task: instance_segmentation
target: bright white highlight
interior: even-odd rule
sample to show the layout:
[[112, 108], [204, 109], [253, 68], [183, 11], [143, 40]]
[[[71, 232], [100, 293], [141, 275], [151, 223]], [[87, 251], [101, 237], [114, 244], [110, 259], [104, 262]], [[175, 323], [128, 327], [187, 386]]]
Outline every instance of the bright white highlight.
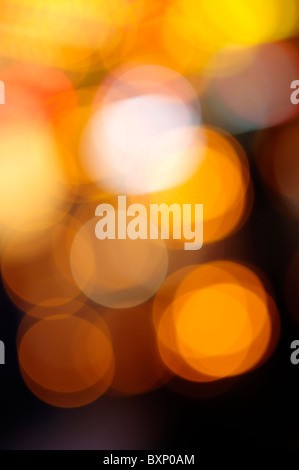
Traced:
[[[133, 80], [129, 96], [125, 88], [119, 92], [119, 80], [114, 81], [104, 99], [102, 107], [96, 110], [91, 119], [84, 134], [82, 144], [82, 159], [86, 172], [92, 180], [98, 181], [99, 185], [105, 189], [126, 194], [138, 194], [147, 193], [172, 187], [182, 183], [192, 176], [200, 164], [203, 154], [203, 145], [200, 127], [200, 116], [197, 108], [190, 101], [190, 94], [196, 96], [187, 81], [175, 72], [166, 69], [167, 76], [175, 78], [178, 83], [175, 90], [167, 87], [167, 83], [153, 85], [152, 81], [136, 86]], [[178, 90], [181, 81], [183, 87], [188, 87], [189, 94], [188, 99], [179, 95]], [[137, 68], [138, 74], [146, 74], [148, 68], [157, 68], [152, 66]], [[132, 86], [134, 91], [132, 96]]]

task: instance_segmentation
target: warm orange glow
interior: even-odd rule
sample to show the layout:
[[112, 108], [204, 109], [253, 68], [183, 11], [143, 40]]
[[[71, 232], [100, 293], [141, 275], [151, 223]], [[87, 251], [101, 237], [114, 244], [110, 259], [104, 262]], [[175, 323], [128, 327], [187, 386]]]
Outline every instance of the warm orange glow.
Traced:
[[148, 392], [165, 384], [170, 375], [166, 370], [165, 366], [161, 360], [158, 350], [156, 337], [149, 308], [145, 306], [120, 311], [112, 310], [106, 311], [103, 316], [108, 326], [111, 335], [115, 359], [115, 372], [111, 387], [111, 393], [130, 395], [138, 394]]
[[61, 113], [69, 112], [77, 107], [77, 99], [72, 82], [63, 72], [55, 68], [29, 63], [13, 63], [15, 64], [1, 68], [1, 78], [5, 84], [6, 99], [5, 106], [0, 106], [0, 121], [8, 122], [12, 121], [17, 124], [21, 121], [36, 120], [50, 122], [55, 122], [58, 117]]
[[130, 15], [138, 14], [138, 9], [126, 0], [112, 0], [108, 3], [102, 0], [97, 2], [89, 0], [85, 1], [81, 0], [4, 0], [2, 7], [3, 12], [0, 30], [1, 54], [19, 60], [29, 60], [37, 63], [51, 65], [72, 70], [83, 66], [86, 70], [91, 62], [91, 54], [97, 52], [100, 57], [109, 54], [123, 37], [124, 27], [130, 25]]
[[97, 185], [93, 185], [90, 179], [86, 173], [82, 165], [80, 151], [80, 143], [82, 138], [82, 134], [86, 126], [92, 112], [92, 105], [96, 91], [95, 87], [82, 90], [77, 90], [76, 94], [78, 102], [77, 107], [65, 107], [57, 117], [55, 124], [55, 135], [63, 152], [63, 156], [62, 160], [64, 170], [72, 187], [72, 191], [79, 195], [83, 201], [88, 200], [99, 200], [103, 192]]
[[[279, 324], [277, 310], [258, 277], [249, 269], [231, 262], [216, 262], [196, 267], [185, 268], [171, 276], [165, 283], [157, 297], [154, 310], [154, 319], [157, 329], [161, 356], [170, 369], [179, 375], [194, 381], [206, 381], [241, 374], [255, 367], [267, 358], [277, 339]], [[168, 295], [168, 305], [166, 300]]]
[[[286, 253], [294, 253], [285, 274], [285, 294], [290, 313], [298, 320], [299, 263], [295, 233], [279, 231], [275, 215], [267, 211], [267, 197], [287, 218], [288, 225], [299, 218], [299, 100], [294, 99], [299, 81], [299, 4], [297, 0], [29, 0], [2, 0], [0, 27], [0, 261], [5, 319], [12, 312], [12, 325], [5, 325], [0, 350], [13, 331], [15, 321], [21, 318], [17, 340], [20, 371], [28, 388], [42, 401], [57, 407], [75, 407], [87, 405], [106, 393], [117, 397], [150, 393], [166, 385], [173, 390], [189, 390], [220, 393], [238, 381], [240, 376], [260, 367], [270, 358], [278, 341], [280, 326], [274, 290], [258, 266], [271, 274], [273, 283], [278, 286], [283, 255], [270, 252], [287, 241]], [[250, 259], [256, 266], [244, 265]]]
[[[64, 313], [71, 313], [77, 310], [78, 303], [72, 301], [81, 293], [72, 276], [67, 248], [71, 222], [71, 217], [57, 224], [40, 249], [33, 253], [30, 248], [32, 243], [21, 243], [18, 236], [17, 241], [13, 238], [6, 243], [1, 262], [1, 274], [8, 294], [19, 308], [26, 312], [32, 305], [40, 305], [39, 313], [43, 317], [55, 313], [54, 306], [64, 305]], [[22, 252], [16, 252], [16, 249], [20, 250], [22, 246]], [[32, 312], [37, 312], [33, 308]]]
[[165, 277], [167, 271], [168, 261], [167, 249], [163, 240], [140, 239], [134, 240], [128, 239], [110, 239], [98, 240], [95, 235], [95, 229], [98, 218], [94, 217], [81, 227], [74, 239], [71, 249], [71, 266], [73, 275], [76, 282], [85, 295], [97, 303], [108, 307], [119, 308], [128, 308], [144, 302], [155, 294]]
[[[112, 377], [111, 372], [113, 365], [113, 356], [112, 347], [107, 332], [105, 324], [100, 318], [95, 319], [93, 314], [93, 322], [91, 322], [92, 312], [85, 306], [79, 316], [69, 316], [62, 313], [37, 322], [25, 329], [26, 317], [20, 327], [18, 355], [21, 368], [24, 378], [30, 388], [42, 399], [58, 406], [78, 406], [90, 402], [102, 394], [107, 388]], [[32, 317], [37, 316], [33, 312]]]
[[23, 240], [32, 242], [41, 236], [41, 231], [47, 230], [62, 219], [74, 198], [74, 194], [70, 194], [68, 177], [64, 170], [61, 151], [55, 139], [53, 125], [63, 108], [72, 109], [76, 107], [76, 97], [71, 83], [67, 77], [61, 72], [51, 68], [16, 64], [2, 70], [1, 78], [5, 80], [6, 90], [6, 100], [5, 105], [0, 107], [0, 121], [1, 125], [0, 140], [1, 161], [0, 166], [1, 197], [0, 212], [0, 228], [1, 236], [11, 238], [13, 232], [23, 233]]
[[62, 185], [64, 177], [53, 138], [50, 128], [35, 121], [30, 123], [2, 125], [0, 133], [0, 150], [1, 154], [0, 171], [0, 229], [3, 233], [7, 230], [16, 230], [27, 234], [42, 230], [55, 224], [61, 216], [61, 212], [65, 205], [64, 200], [68, 189]]
[[[167, 203], [168, 207], [172, 204], [179, 204], [182, 208], [184, 204], [203, 204], [203, 237], [204, 243], [213, 242], [223, 238], [238, 228], [247, 218], [251, 208], [252, 196], [249, 177], [248, 163], [244, 152], [234, 139], [222, 133], [210, 128], [206, 128], [205, 133], [207, 141], [204, 158], [195, 174], [186, 183], [164, 191], [154, 192], [148, 197], [132, 197], [131, 202], [141, 202], [146, 205]], [[182, 243], [177, 240], [170, 240], [167, 246], [182, 248]], [[192, 212], [192, 224], [198, 222]]]
[[236, 0], [217, 0], [213, 2], [206, 0], [177, 0], [170, 2], [169, 9], [166, 17], [167, 21], [164, 30], [167, 50], [171, 57], [177, 60], [179, 64], [184, 64], [191, 72], [201, 70], [200, 65], [208, 60], [212, 54], [229, 45], [238, 45], [244, 48], [258, 44], [274, 41], [294, 35], [298, 32], [298, 7], [295, 0], [290, 0], [287, 8], [282, 8], [280, 0], [266, 0], [262, 3], [258, 0], [244, 0], [240, 2]]

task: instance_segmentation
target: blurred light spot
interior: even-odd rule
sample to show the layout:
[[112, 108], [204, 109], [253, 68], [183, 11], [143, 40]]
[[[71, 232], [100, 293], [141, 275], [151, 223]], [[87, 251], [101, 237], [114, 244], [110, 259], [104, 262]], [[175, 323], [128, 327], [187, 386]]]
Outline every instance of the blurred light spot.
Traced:
[[176, 0], [170, 4], [164, 31], [168, 53], [179, 61], [184, 61], [190, 70], [198, 71], [198, 65], [208, 60], [212, 53], [229, 45], [250, 46], [281, 39], [294, 35], [298, 32], [298, 3], [294, 0], [289, 1], [285, 9], [282, 5], [281, 0], [266, 0], [261, 3], [259, 0], [244, 0], [240, 2], [236, 0], [219, 0], [212, 2], [208, 0]]
[[0, 108], [0, 121], [6, 123], [11, 121], [17, 123], [31, 119], [43, 122], [55, 122], [60, 114], [75, 109], [77, 105], [77, 97], [71, 82], [69, 78], [60, 70], [53, 68], [30, 63], [21, 63], [17, 62], [5, 67], [1, 71], [1, 78], [6, 85], [6, 105]]
[[64, 206], [64, 198], [68, 188], [63, 184], [64, 176], [53, 136], [50, 128], [36, 121], [31, 122], [2, 125], [0, 131], [0, 151], [1, 155], [0, 168], [0, 230], [4, 231], [7, 229], [30, 233], [44, 229], [56, 223]]
[[192, 381], [204, 382], [241, 374], [258, 366], [268, 358], [273, 351], [278, 339], [280, 323], [276, 307], [257, 276], [247, 268], [232, 262], [212, 262], [198, 267], [188, 267], [171, 276], [161, 288], [156, 298], [154, 310], [154, 322], [156, 326], [161, 356], [170, 369], [180, 376]]
[[[179, 204], [182, 209], [183, 204], [203, 204], [203, 243], [212, 242], [223, 238], [242, 225], [247, 218], [251, 209], [252, 196], [250, 184], [250, 179], [247, 159], [243, 149], [233, 138], [210, 128], [205, 128], [207, 144], [205, 151], [205, 157], [196, 173], [187, 182], [172, 189], [153, 193], [148, 197], [132, 197], [130, 202], [140, 202], [146, 205], [151, 204], [159, 204], [166, 203], [169, 207], [173, 204]], [[172, 248], [181, 248], [183, 243], [179, 240], [170, 240], [166, 245]], [[191, 211], [192, 228], [194, 232], [194, 224], [202, 221], [196, 220], [194, 211]], [[170, 228], [177, 221], [171, 220]]]
[[[168, 67], [173, 68], [173, 61], [165, 51], [162, 31], [165, 13], [168, 6], [165, 0], [137, 0], [129, 2], [131, 11], [126, 25], [124, 38], [102, 59], [106, 68], [114, 73], [113, 69], [117, 66], [126, 62], [144, 63], [147, 62], [153, 63]], [[177, 63], [175, 63], [174, 70], [181, 71], [177, 67]]]
[[125, 0], [112, 0], [108, 3], [102, 0], [97, 2], [90, 0], [5, 0], [2, 4], [2, 12], [0, 30], [0, 48], [1, 54], [20, 60], [29, 60], [37, 63], [46, 64], [68, 69], [73, 69], [90, 65], [91, 54], [96, 51], [101, 55], [107, 55], [123, 37], [124, 29], [132, 13], [137, 13], [136, 4]]
[[263, 127], [267, 127], [279, 124], [298, 114], [298, 109], [290, 102], [290, 83], [299, 73], [299, 56], [297, 51], [291, 44], [285, 43], [259, 45], [247, 52], [239, 52], [237, 57], [243, 55], [243, 59], [249, 54], [248, 64], [230, 75], [222, 76], [218, 74], [211, 79], [206, 96], [202, 98], [203, 111], [207, 113], [207, 122], [213, 125], [221, 127], [232, 133], [242, 132]]
[[47, 234], [47, 242], [42, 245], [40, 250], [32, 252], [31, 242], [21, 244], [22, 252], [16, 252], [16, 246], [18, 246], [13, 238], [7, 243], [6, 243], [1, 262], [1, 273], [5, 288], [7, 293], [16, 305], [26, 313], [33, 305], [39, 305], [40, 309], [31, 309], [30, 311], [34, 313], [38, 313], [43, 317], [55, 314], [55, 307], [60, 310], [59, 306], [64, 305], [64, 313], [72, 313], [78, 309], [81, 304], [73, 300], [81, 293], [72, 276], [69, 258], [68, 236], [70, 238], [71, 224], [75, 221], [69, 217], [54, 226], [50, 234]]
[[[73, 275], [77, 284], [86, 295], [95, 302], [108, 307], [119, 308], [128, 308], [144, 302], [155, 294], [165, 277], [168, 265], [168, 253], [163, 240], [140, 239], [133, 240], [129, 239], [110, 239], [98, 240], [95, 235], [95, 226], [99, 219], [94, 217], [82, 226], [75, 237], [71, 249], [71, 266]], [[116, 220], [119, 213], [115, 210]]]
[[77, 195], [77, 202], [93, 200], [98, 201], [103, 193], [99, 187], [91, 182], [83, 167], [80, 157], [80, 141], [84, 130], [92, 112], [91, 106], [96, 92], [95, 88], [90, 87], [75, 91], [78, 102], [78, 106], [74, 107], [66, 107], [62, 109], [55, 122], [55, 135], [63, 151], [63, 167], [71, 186], [72, 192]]
[[[113, 352], [110, 340], [107, 332], [105, 323], [99, 317], [95, 319], [95, 314], [85, 306], [81, 317], [59, 314], [30, 324], [26, 317], [20, 325], [18, 354], [22, 374], [25, 381], [34, 394], [43, 400], [56, 406], [68, 407], [81, 406], [94, 400], [104, 393], [112, 380], [113, 364]], [[39, 317], [39, 314], [32, 314], [32, 317]]]
[[123, 71], [109, 85], [100, 107], [92, 116], [82, 140], [82, 163], [92, 181], [97, 180], [100, 186], [111, 191], [129, 194], [140, 194], [171, 187], [184, 181], [194, 173], [202, 159], [203, 137], [199, 127], [200, 119], [196, 94], [186, 80], [177, 73], [164, 67], [147, 65]]

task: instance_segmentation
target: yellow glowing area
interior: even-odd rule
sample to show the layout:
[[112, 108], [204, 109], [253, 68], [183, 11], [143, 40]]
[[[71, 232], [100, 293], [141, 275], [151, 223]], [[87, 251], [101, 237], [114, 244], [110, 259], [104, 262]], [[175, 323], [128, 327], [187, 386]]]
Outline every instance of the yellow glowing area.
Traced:
[[113, 368], [113, 352], [109, 337], [107, 336], [105, 323], [99, 319], [91, 323], [88, 318], [88, 308], [85, 306], [84, 318], [59, 314], [32, 324], [24, 333], [24, 325], [20, 324], [20, 330], [23, 334], [20, 340], [18, 351], [20, 365], [25, 380], [34, 393], [44, 400], [59, 406], [77, 406], [76, 399], [80, 405], [90, 402], [95, 399], [103, 393], [109, 385], [111, 377], [111, 368]]
[[137, 8], [130, 9], [130, 3], [125, 0], [113, 0], [108, 3], [102, 0], [98, 2], [78, 0], [23, 0], [19, 1], [6, 0], [2, 1], [2, 11], [0, 29], [0, 49], [2, 54], [20, 60], [29, 60], [37, 63], [46, 64], [72, 69], [84, 65], [89, 65], [91, 52], [96, 51], [100, 54], [106, 55], [122, 38], [122, 28], [128, 22], [133, 10], [137, 13]]
[[63, 200], [68, 189], [62, 183], [65, 179], [59, 160], [57, 149], [50, 130], [47, 126], [38, 122], [31, 121], [27, 123], [3, 124], [0, 131], [0, 151], [1, 155], [0, 168], [0, 227], [2, 232], [9, 228], [22, 232], [33, 232], [52, 226], [61, 216], [61, 210], [64, 206]]
[[207, 382], [214, 381], [215, 378], [207, 374], [193, 368], [185, 359], [178, 346], [177, 335], [175, 327], [175, 322], [173, 321], [172, 308], [172, 304], [163, 310], [163, 314], [160, 318], [156, 328], [158, 341], [158, 346], [161, 358], [171, 372], [185, 379], [196, 382]]
[[[281, 2], [278, 0], [266, 0], [261, 3], [259, 0], [245, 0], [241, 2], [237, 0], [218, 0], [212, 3], [207, 0], [202, 0], [197, 4], [200, 5], [215, 28], [223, 38], [223, 40], [232, 43], [239, 43], [249, 45], [269, 41], [278, 40], [293, 34], [297, 31], [298, 7], [296, 0], [290, 0], [286, 8], [281, 8]], [[217, 16], [215, 13], [216, 8]]]
[[[256, 296], [252, 296], [251, 305], [259, 315], [253, 314], [251, 319], [248, 313], [248, 308], [246, 303], [250, 297], [250, 293], [243, 299], [243, 305], [229, 294], [220, 291], [216, 288], [211, 288], [197, 294], [190, 294], [186, 303], [180, 311], [176, 326], [178, 334], [178, 346], [185, 360], [193, 367], [201, 372], [217, 377], [221, 377], [243, 373], [254, 365], [263, 355], [269, 342], [271, 332], [264, 303]], [[255, 343], [258, 338], [259, 349], [254, 348]], [[253, 320], [259, 324], [259, 328], [251, 321]], [[210, 301], [214, 299], [207, 307], [206, 300]]]
[[224, 353], [230, 348], [232, 344], [235, 344], [245, 328], [249, 324], [245, 309], [239, 301], [232, 296], [226, 293], [225, 285], [222, 285], [224, 291], [221, 291], [221, 285], [217, 285], [215, 289], [211, 288], [202, 289], [189, 297], [186, 301], [178, 316], [176, 326], [179, 337], [183, 343], [187, 344], [191, 351], [201, 356], [215, 355]]
[[[209, 0], [176, 0], [170, 7], [166, 33], [167, 41], [170, 51], [175, 51], [175, 47], [179, 47], [179, 40], [180, 36], [186, 43], [188, 53], [195, 45], [205, 56], [228, 45], [236, 45], [249, 46], [271, 41], [275, 41], [295, 34], [298, 30], [298, 4], [296, 0], [290, 0], [287, 4], [286, 8], [282, 8], [281, 0], [246, 0], [242, 1], [234, 0], [217, 0], [213, 2]], [[174, 36], [172, 46], [170, 41], [172, 31]]]
[[[80, 308], [80, 303], [75, 301], [81, 292], [72, 276], [68, 252], [68, 237], [71, 230], [70, 225], [73, 220], [69, 217], [54, 225], [50, 233], [43, 234], [43, 243], [39, 244], [35, 241], [32, 249], [32, 240], [26, 241], [23, 236], [13, 237], [5, 242], [1, 260], [1, 274], [7, 294], [19, 308], [25, 312], [29, 310], [42, 318], [55, 314], [55, 307], [62, 305], [64, 313], [72, 313]], [[32, 309], [32, 305], [39, 305], [40, 309]]]
[[[248, 197], [249, 173], [247, 159], [243, 150], [234, 139], [211, 128], [205, 128], [206, 142], [205, 156], [200, 166], [194, 175], [186, 182], [171, 189], [152, 193], [148, 199], [138, 199], [145, 204], [160, 204], [165, 203], [169, 206], [178, 203], [181, 207], [185, 204], [203, 204], [203, 237], [204, 243], [211, 242], [218, 240], [228, 235], [245, 221], [248, 215], [248, 205], [250, 201]], [[195, 216], [195, 212], [191, 210], [192, 225], [201, 221]], [[173, 240], [171, 246], [181, 246], [180, 241]], [[174, 220], [174, 225], [179, 223]], [[131, 198], [133, 202], [137, 198]]]
[[157, 330], [160, 354], [163, 360], [172, 371], [188, 380], [204, 382], [241, 374], [257, 366], [269, 356], [278, 338], [279, 328], [279, 319], [275, 305], [257, 276], [246, 267], [231, 262], [215, 262], [196, 267], [185, 268], [167, 280], [158, 295], [154, 309], [154, 320]]
[[[168, 59], [175, 63], [175, 68], [183, 73], [201, 73], [211, 58], [214, 51], [213, 42], [209, 43], [206, 38], [200, 38], [198, 34], [195, 39], [192, 26], [188, 28], [188, 21], [183, 15], [178, 1], [175, 4], [169, 5], [164, 17], [162, 27], [163, 43], [164, 49], [167, 53]], [[202, 14], [195, 19], [199, 25], [202, 21]], [[195, 1], [192, 7], [196, 6]]]
[[190, 178], [200, 164], [203, 157], [204, 137], [199, 125], [201, 121], [198, 102], [195, 92], [185, 78], [176, 72], [161, 66], [147, 65], [122, 70], [110, 79], [111, 83], [107, 84], [108, 89], [104, 95], [101, 104], [92, 115], [82, 139], [82, 165], [92, 181], [97, 181], [101, 188], [117, 193], [128, 194], [142, 194], [174, 186]]
[[109, 239], [99, 240], [95, 234], [95, 229], [98, 218], [93, 218], [83, 225], [76, 235], [72, 244], [70, 256], [72, 272], [76, 282], [85, 295], [97, 303], [108, 307], [119, 308], [128, 308], [142, 303], [154, 295], [166, 276], [168, 264], [168, 255], [164, 240], [140, 239], [133, 240], [129, 238], [121, 239]]

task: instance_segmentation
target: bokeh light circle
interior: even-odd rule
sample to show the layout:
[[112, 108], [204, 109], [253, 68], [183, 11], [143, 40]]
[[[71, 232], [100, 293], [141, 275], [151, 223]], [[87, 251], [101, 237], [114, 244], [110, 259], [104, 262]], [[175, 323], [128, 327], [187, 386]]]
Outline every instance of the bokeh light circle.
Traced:
[[[78, 316], [72, 315], [59, 314], [34, 322], [25, 317], [19, 328], [18, 355], [22, 374], [30, 389], [43, 400], [57, 406], [70, 407], [81, 406], [94, 400], [104, 393], [112, 380], [114, 365], [113, 351], [105, 322], [98, 317], [95, 321], [95, 314], [85, 306]], [[40, 316], [33, 313], [30, 318]]]
[[198, 99], [195, 92], [184, 77], [168, 68], [156, 65], [143, 65], [122, 70], [105, 82], [99, 92], [101, 100], [92, 115], [82, 139], [82, 163], [91, 180], [97, 180], [100, 187], [114, 192], [126, 194], [141, 194], [173, 186], [189, 178], [198, 167], [203, 157], [202, 153], [204, 137], [200, 127], [201, 122]]
[[[100, 240], [96, 237], [95, 228], [99, 219], [94, 217], [83, 225], [76, 235], [73, 241], [70, 254], [72, 273], [77, 284], [87, 297], [99, 304], [114, 308], [128, 308], [142, 303], [154, 295], [166, 276], [168, 264], [168, 256], [167, 249], [163, 240], [140, 239], [133, 240], [129, 238], [121, 239], [108, 239]], [[115, 211], [117, 220], [119, 211]]]
[[246, 267], [232, 262], [219, 261], [191, 267], [184, 268], [167, 279], [155, 298], [154, 317], [161, 356], [169, 368], [178, 375], [192, 381], [205, 382], [242, 374], [258, 366], [268, 358], [277, 342], [280, 328], [279, 318], [276, 306], [257, 275]]

